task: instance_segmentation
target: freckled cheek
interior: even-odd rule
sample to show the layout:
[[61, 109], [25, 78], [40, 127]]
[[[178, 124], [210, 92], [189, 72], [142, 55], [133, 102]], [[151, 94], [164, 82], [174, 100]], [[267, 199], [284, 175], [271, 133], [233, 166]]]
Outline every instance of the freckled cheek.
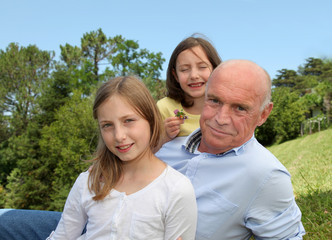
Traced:
[[203, 81], [204, 79], [206, 83], [207, 82], [209, 77], [210, 77], [211, 73], [212, 72], [208, 71], [206, 72], [202, 75]]
[[112, 134], [102, 133], [102, 137], [105, 144], [108, 148], [112, 145], [113, 145], [114, 139], [111, 135]]
[[184, 73], [181, 73], [181, 72], [177, 74], [178, 78], [178, 82], [181, 82], [186, 81], [187, 77], [188, 79], [188, 74]]
[[181, 88], [184, 89], [182, 88], [186, 87], [186, 80], [181, 76], [178, 80], [178, 82]]

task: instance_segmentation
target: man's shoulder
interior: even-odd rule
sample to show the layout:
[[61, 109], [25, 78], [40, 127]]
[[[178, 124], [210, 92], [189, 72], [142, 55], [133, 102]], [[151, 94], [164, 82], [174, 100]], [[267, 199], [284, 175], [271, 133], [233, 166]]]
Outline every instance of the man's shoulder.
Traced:
[[272, 158], [276, 158], [268, 149], [258, 142], [258, 140], [254, 137], [243, 146], [244, 151], [248, 154], [255, 154], [258, 156], [260, 156]]
[[244, 148], [244, 153], [243, 157], [248, 160], [249, 160], [250, 164], [252, 167], [252, 169], [258, 172], [263, 172], [261, 173], [272, 171], [279, 170], [283, 171], [287, 173], [287, 175], [289, 174], [287, 170], [284, 165], [280, 162], [276, 156], [265, 147], [258, 142], [256, 138], [253, 138]]

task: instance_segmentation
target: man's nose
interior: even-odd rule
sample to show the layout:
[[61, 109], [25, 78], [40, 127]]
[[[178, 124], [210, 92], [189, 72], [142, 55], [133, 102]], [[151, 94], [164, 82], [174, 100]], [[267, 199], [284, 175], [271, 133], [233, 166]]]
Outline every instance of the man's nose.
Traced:
[[227, 106], [223, 105], [221, 106], [220, 106], [215, 116], [215, 118], [216, 122], [220, 125], [228, 124], [230, 122], [231, 112], [231, 108]]

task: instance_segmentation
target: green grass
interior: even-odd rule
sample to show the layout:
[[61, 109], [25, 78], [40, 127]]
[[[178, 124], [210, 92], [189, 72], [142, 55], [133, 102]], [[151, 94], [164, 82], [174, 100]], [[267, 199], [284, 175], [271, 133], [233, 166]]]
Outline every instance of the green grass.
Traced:
[[307, 233], [304, 238], [309, 240], [332, 240], [332, 128], [277, 145], [269, 147], [268, 148], [285, 166], [291, 174], [294, 192], [298, 205], [302, 212], [302, 221]]

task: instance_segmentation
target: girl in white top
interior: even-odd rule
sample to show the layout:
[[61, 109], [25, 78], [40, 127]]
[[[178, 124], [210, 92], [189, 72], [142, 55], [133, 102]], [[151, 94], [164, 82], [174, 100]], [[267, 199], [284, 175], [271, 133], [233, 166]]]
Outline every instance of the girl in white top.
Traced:
[[[93, 113], [98, 122], [100, 131], [100, 139], [92, 167], [87, 171], [80, 174], [71, 190], [67, 199], [61, 219], [56, 229], [48, 239], [149, 239], [153, 240], [176, 239], [180, 237], [184, 240], [190, 240], [195, 238], [197, 215], [197, 209], [194, 191], [189, 179], [164, 163], [153, 154], [153, 150], [160, 145], [163, 128], [161, 117], [154, 101], [144, 84], [135, 77], [118, 77], [103, 84], [97, 92], [93, 108]], [[86, 224], [86, 233], [81, 234]]]

